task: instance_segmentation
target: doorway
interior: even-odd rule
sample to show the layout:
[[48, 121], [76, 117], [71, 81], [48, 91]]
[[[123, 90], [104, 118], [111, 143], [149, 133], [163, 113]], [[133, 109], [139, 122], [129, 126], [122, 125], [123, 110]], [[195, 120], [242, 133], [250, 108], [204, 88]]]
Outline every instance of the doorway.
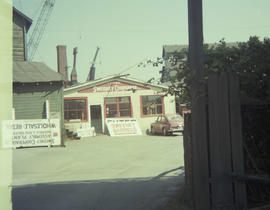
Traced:
[[90, 109], [91, 123], [91, 127], [95, 127], [96, 134], [97, 133], [102, 133], [102, 120], [101, 105], [90, 105]]

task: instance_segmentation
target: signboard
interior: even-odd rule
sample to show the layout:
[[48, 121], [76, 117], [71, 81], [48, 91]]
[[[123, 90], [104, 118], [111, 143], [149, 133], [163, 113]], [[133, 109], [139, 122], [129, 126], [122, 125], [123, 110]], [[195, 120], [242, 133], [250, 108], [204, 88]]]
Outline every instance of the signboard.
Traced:
[[109, 118], [111, 119], [106, 119], [106, 124], [110, 134], [110, 136], [127, 136], [138, 135], [142, 135], [141, 129], [140, 128], [136, 119], [132, 118], [126, 119], [113, 119]]
[[92, 127], [88, 128], [84, 128], [78, 129], [76, 131], [79, 137], [91, 137], [96, 136], [95, 129], [94, 127], [90, 128]]
[[61, 115], [60, 112], [50, 112], [50, 119], [61, 119]]
[[92, 92], [90, 93], [103, 92], [109, 92], [126, 91], [144, 90], [147, 90], [151, 88], [136, 85], [128, 83], [116, 81], [111, 81], [113, 82], [110, 82], [99, 85], [89, 88], [82, 90], [79, 91], [79, 93], [87, 93]]
[[39, 120], [32, 119], [34, 120], [2, 120], [2, 135], [3, 147], [7, 148], [10, 147], [25, 147], [40, 146], [57, 145], [61, 144], [60, 121], [59, 119], [43, 119]]

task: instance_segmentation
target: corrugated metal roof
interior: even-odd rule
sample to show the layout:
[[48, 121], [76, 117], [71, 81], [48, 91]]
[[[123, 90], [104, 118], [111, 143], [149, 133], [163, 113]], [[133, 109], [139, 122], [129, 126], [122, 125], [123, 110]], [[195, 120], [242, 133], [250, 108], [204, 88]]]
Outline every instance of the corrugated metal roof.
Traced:
[[39, 62], [25, 62], [27, 61], [20, 62], [14, 61], [13, 64], [13, 82], [29, 83], [36, 82], [44, 82], [59, 81], [63, 81], [63, 79], [62, 75], [56, 72], [49, 68], [46, 64]]

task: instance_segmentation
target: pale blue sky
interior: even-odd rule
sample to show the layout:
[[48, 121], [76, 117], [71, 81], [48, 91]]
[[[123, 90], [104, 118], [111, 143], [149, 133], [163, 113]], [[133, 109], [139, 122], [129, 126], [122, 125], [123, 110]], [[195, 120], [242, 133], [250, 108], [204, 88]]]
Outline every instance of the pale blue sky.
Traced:
[[[148, 0], [81, 0], [77, 1], [73, 0], [57, 0], [37, 52], [34, 58], [35, 61], [42, 61], [57, 72], [57, 68], [56, 45], [67, 45], [68, 66], [73, 66], [73, 58], [72, 51], [74, 47], [78, 47], [77, 64], [78, 80], [83, 83], [86, 79], [89, 71], [90, 63], [94, 56], [97, 45], [100, 49], [97, 59], [96, 72], [96, 78], [98, 78], [122, 72], [126, 69], [146, 59], [153, 59], [162, 55], [162, 45], [178, 44], [182, 45], [188, 43], [188, 25], [187, 0], [168, 0], [164, 1]], [[210, 0], [203, 0], [204, 36], [204, 41], [210, 43], [217, 42], [224, 37], [226, 42], [247, 41], [251, 35], [256, 35], [261, 38], [270, 37], [269, 33], [270, 29], [270, 0], [228, 0], [224, 1]], [[13, 0], [13, 5], [34, 20], [32, 27], [33, 27], [43, 0]], [[138, 79], [147, 80], [154, 77], [159, 79], [161, 66], [154, 68], [150, 67], [144, 68], [132, 68], [126, 72], [132, 74], [130, 76]], [[28, 37], [32, 32], [30, 29]]]

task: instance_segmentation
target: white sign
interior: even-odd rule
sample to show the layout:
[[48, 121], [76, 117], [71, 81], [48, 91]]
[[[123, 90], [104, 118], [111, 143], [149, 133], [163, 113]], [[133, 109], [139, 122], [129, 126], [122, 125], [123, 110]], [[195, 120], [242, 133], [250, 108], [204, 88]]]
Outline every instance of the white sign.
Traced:
[[110, 86], [105, 86], [95, 87], [93, 88], [93, 92], [105, 92], [109, 91], [113, 92], [120, 91], [132, 90], [132, 89], [136, 90], [137, 88], [137, 86], [133, 85], [135, 86], [128, 85], [122, 86], [118, 86], [115, 84], [114, 84]]
[[89, 127], [91, 128], [84, 128], [78, 129], [76, 130], [79, 137], [91, 137], [96, 136], [95, 129], [94, 127]]
[[136, 119], [132, 118], [126, 119], [114, 119], [108, 118], [110, 119], [106, 119], [106, 124], [110, 134], [110, 136], [127, 136], [138, 135], [142, 135], [141, 129], [140, 128]]
[[61, 144], [60, 119], [43, 119], [39, 120], [32, 119], [34, 120], [2, 120], [2, 135], [3, 147], [25, 147], [40, 146], [57, 145]]
[[50, 112], [50, 119], [61, 119], [61, 115], [60, 112]]

